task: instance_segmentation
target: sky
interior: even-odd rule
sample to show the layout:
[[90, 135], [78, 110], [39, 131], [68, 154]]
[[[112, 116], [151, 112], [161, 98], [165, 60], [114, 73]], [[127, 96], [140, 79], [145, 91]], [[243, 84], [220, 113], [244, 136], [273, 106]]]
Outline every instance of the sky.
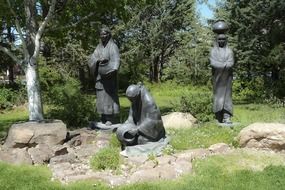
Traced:
[[[213, 14], [212, 10], [210, 10], [208, 6], [204, 3], [202, 4], [198, 4], [197, 9], [197, 10], [195, 11], [200, 12], [202, 19], [203, 20], [213, 18]], [[212, 5], [215, 5], [216, 4], [216, 0], [208, 0], [208, 3]]]

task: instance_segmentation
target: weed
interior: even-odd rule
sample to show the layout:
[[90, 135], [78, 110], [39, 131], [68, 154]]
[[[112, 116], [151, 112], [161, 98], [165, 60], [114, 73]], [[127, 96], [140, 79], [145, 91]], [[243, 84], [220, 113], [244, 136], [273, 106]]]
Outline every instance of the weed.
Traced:
[[115, 170], [119, 169], [119, 166], [121, 162], [119, 151], [121, 149], [110, 146], [102, 149], [94, 155], [91, 159], [91, 165], [93, 169], [98, 170], [104, 170], [108, 169]]

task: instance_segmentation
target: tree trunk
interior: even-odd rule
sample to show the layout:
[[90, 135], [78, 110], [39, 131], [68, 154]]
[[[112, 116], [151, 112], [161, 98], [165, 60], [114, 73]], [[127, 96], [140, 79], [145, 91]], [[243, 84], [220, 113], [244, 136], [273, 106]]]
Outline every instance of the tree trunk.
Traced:
[[157, 82], [155, 83], [159, 82], [159, 73], [160, 69], [159, 66], [160, 68], [159, 60], [159, 56], [156, 56], [153, 62], [154, 67], [153, 70], [153, 78], [154, 82]]
[[41, 97], [40, 90], [39, 80], [37, 67], [36, 60], [31, 58], [27, 65], [26, 74], [26, 79], [27, 85], [26, 83], [27, 88], [28, 98], [29, 118], [30, 121], [39, 121], [43, 120], [43, 113]]
[[152, 84], [153, 80], [153, 76], [154, 70], [153, 72], [154, 65], [153, 67], [153, 62], [150, 63], [149, 72], [149, 80]]
[[280, 79], [279, 72], [280, 74], [280, 70], [275, 66], [273, 66], [272, 69], [272, 73], [271, 78], [273, 82], [278, 81]]
[[13, 64], [9, 65], [9, 69], [8, 67], [9, 71], [9, 84], [13, 84], [14, 82], [14, 65]]

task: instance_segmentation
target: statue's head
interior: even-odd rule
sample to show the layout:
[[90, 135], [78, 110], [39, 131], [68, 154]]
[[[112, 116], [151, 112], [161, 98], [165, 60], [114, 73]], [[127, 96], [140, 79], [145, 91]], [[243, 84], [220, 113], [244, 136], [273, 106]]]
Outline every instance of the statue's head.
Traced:
[[139, 97], [140, 93], [141, 86], [139, 85], [138, 85], [133, 84], [129, 86], [126, 91], [126, 95], [128, 99], [132, 102], [135, 100]]
[[100, 29], [100, 37], [103, 44], [107, 44], [111, 37], [111, 31], [108, 27], [104, 26]]
[[217, 37], [217, 45], [222, 48], [226, 46], [227, 42], [227, 38], [225, 34], [218, 34]]

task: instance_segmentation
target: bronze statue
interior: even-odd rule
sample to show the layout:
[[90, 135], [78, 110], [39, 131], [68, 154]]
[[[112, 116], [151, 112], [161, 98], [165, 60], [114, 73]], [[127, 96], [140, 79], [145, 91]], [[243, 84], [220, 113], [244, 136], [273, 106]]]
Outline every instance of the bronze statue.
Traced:
[[95, 78], [96, 82], [95, 86], [97, 99], [96, 100], [96, 108], [98, 113], [101, 114], [101, 121], [107, 125], [111, 125], [115, 119], [115, 115], [119, 113], [119, 102], [117, 82], [117, 73], [120, 65], [120, 61], [119, 50], [117, 46], [114, 42], [111, 35], [111, 31], [107, 27], [103, 27], [100, 31], [100, 41], [90, 59], [89, 64], [90, 69]]
[[211, 50], [210, 57], [210, 63], [212, 68], [213, 78], [213, 85], [214, 101], [213, 110], [216, 116], [216, 119], [221, 123], [231, 124], [231, 118], [233, 114], [232, 93], [233, 67], [234, 63], [234, 58], [232, 50], [228, 47], [227, 42], [227, 38], [225, 34], [224, 34], [228, 28], [224, 21], [219, 21], [214, 24], [213, 31], [217, 33], [216, 40], [214, 46]]
[[123, 146], [128, 146], [141, 144], [145, 144], [148, 142], [156, 142], [165, 137], [165, 130], [162, 121], [160, 111], [147, 89], [141, 84], [131, 85], [127, 88], [126, 93], [127, 98], [131, 101], [131, 105], [128, 118], [125, 123], [118, 127], [116, 133], [119, 140]]

